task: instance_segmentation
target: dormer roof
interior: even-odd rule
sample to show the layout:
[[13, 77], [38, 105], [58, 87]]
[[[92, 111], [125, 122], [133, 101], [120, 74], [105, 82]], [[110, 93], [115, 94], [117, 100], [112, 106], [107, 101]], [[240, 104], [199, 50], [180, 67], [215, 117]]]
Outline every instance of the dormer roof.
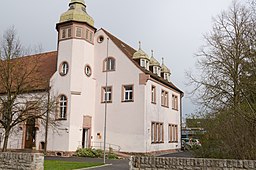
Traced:
[[170, 69], [166, 66], [163, 64], [162, 64], [161, 68], [161, 72], [166, 73], [170, 73]]
[[149, 56], [141, 49], [141, 42], [139, 42], [139, 48], [133, 55], [133, 59], [143, 59], [150, 60]]

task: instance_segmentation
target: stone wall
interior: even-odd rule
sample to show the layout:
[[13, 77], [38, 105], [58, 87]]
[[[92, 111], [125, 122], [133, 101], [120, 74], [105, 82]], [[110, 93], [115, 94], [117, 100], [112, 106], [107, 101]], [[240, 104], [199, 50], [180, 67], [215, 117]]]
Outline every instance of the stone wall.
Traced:
[[256, 168], [256, 160], [237, 160], [219, 159], [215, 159], [193, 158], [170, 158], [150, 157], [131, 157], [130, 162], [130, 170], [183, 170], [255, 170]]
[[0, 170], [44, 170], [44, 158], [43, 154], [37, 153], [24, 153], [6, 152], [0, 152]]

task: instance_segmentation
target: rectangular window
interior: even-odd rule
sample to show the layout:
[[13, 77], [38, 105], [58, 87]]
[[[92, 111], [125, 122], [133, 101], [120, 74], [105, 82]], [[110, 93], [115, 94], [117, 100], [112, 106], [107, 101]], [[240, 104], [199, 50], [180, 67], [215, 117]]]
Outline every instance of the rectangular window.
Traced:
[[174, 95], [172, 95], [172, 109], [174, 110], [178, 110], [178, 96]]
[[151, 143], [164, 143], [164, 132], [163, 123], [157, 122], [152, 122], [151, 125]]
[[140, 61], [141, 68], [142, 67], [146, 68], [146, 60], [142, 59]]
[[72, 33], [71, 32], [71, 28], [67, 28], [67, 32], [68, 34], [67, 38], [69, 38], [73, 35], [71, 35]]
[[157, 87], [153, 86], [151, 88], [151, 102], [155, 104], [156, 102], [156, 88]]
[[93, 42], [92, 40], [93, 34], [94, 33], [90, 32], [90, 40], [88, 41]]
[[169, 123], [168, 130], [168, 139], [169, 143], [177, 143], [178, 141], [178, 125], [170, 124]]
[[123, 88], [123, 102], [129, 102], [133, 101], [134, 98], [133, 97], [134, 93], [133, 89], [133, 85], [124, 85]]
[[87, 41], [89, 38], [89, 31], [90, 30], [86, 29], [86, 34], [85, 37]]
[[81, 38], [82, 36], [82, 28], [77, 27], [76, 30], [76, 37]]
[[168, 92], [164, 90], [162, 90], [161, 95], [161, 105], [167, 107], [169, 106], [169, 99]]
[[61, 38], [63, 39], [66, 38], [66, 29], [62, 29], [61, 34], [62, 34]]
[[112, 102], [112, 87], [110, 86], [106, 87], [102, 87], [102, 101], [103, 103], [108, 102]]

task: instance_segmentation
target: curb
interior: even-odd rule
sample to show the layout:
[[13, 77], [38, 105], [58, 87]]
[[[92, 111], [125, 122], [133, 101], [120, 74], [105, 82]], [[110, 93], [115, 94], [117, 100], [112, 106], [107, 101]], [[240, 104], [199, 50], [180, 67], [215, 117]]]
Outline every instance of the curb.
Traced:
[[103, 165], [91, 167], [78, 169], [73, 169], [76, 170], [86, 170], [98, 168], [109, 166], [113, 165], [111, 164], [106, 164], [104, 165]]

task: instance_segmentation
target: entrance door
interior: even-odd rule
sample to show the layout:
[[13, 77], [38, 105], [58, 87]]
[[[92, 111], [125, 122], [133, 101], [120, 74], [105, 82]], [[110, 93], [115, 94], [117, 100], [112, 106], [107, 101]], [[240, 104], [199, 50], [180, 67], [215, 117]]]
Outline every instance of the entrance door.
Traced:
[[35, 120], [34, 118], [30, 118], [32, 119], [28, 119], [26, 125], [25, 140], [25, 148], [28, 149], [32, 149], [32, 147], [35, 147], [35, 139], [36, 135]]
[[87, 128], [83, 128], [82, 139], [82, 148], [89, 148], [89, 129]]

